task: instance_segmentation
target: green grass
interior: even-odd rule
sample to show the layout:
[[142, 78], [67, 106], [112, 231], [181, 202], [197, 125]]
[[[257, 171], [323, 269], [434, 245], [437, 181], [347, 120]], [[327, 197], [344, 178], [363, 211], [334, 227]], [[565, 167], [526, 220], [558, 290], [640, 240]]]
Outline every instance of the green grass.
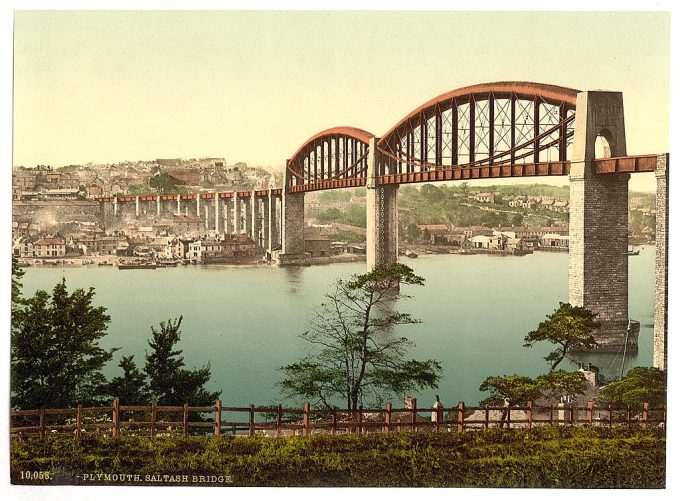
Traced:
[[78, 442], [72, 438], [51, 437], [43, 441], [11, 441], [11, 474], [13, 483], [19, 482], [20, 471], [50, 471], [52, 484], [72, 484], [80, 482], [76, 475], [101, 473], [138, 474], [142, 484], [146, 475], [182, 475], [229, 476], [234, 485], [249, 486], [403, 486], [613, 488], [663, 488], [665, 484], [665, 439], [661, 430], [547, 427], [528, 430], [499, 430], [459, 433], [402, 433], [340, 436], [316, 435], [306, 438], [219, 437], [159, 438], [125, 437], [117, 439], [106, 437], [90, 437]]

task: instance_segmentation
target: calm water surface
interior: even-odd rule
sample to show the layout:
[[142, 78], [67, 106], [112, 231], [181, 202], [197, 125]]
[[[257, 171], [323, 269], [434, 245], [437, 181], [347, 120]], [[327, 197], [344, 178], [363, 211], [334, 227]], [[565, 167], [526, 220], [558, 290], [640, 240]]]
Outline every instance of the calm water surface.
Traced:
[[[143, 365], [151, 325], [183, 314], [181, 344], [188, 367], [196, 367], [210, 360], [212, 369], [211, 389], [221, 389], [224, 405], [264, 404], [279, 400], [277, 368], [299, 359], [306, 347], [297, 335], [305, 330], [312, 312], [334, 279], [365, 271], [365, 263], [348, 263], [300, 268], [256, 267], [186, 267], [152, 270], [120, 270], [109, 267], [26, 267], [24, 294], [29, 295], [39, 288], [50, 290], [64, 275], [69, 289], [95, 287], [97, 304], [107, 307], [112, 319], [103, 347], [122, 346], [106, 372], [108, 376], [119, 374], [117, 363], [121, 355], [134, 355], [139, 366]], [[564, 253], [537, 253], [521, 257], [436, 255], [403, 261], [426, 279], [426, 286], [405, 289], [412, 297], [398, 306], [423, 321], [421, 325], [400, 327], [399, 332], [417, 343], [411, 354], [415, 358], [434, 358], [441, 361], [445, 372], [438, 392], [447, 406], [460, 400], [475, 404], [484, 396], [477, 388], [487, 375], [519, 374], [534, 376], [548, 369], [543, 357], [549, 350], [547, 345], [530, 349], [522, 347], [523, 337], [562, 301], [567, 301], [568, 255]], [[630, 316], [641, 322], [639, 353], [626, 356], [625, 368], [652, 363], [654, 268], [654, 246], [644, 246], [639, 256], [630, 256]], [[610, 377], [621, 372], [622, 354], [584, 356]], [[434, 401], [434, 390], [417, 395], [422, 403]]]

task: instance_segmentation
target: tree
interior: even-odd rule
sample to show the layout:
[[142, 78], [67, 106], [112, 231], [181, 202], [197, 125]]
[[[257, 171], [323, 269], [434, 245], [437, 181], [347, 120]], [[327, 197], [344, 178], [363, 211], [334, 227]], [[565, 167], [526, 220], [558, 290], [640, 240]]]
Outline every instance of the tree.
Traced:
[[585, 392], [587, 385], [584, 373], [580, 371], [568, 372], [561, 370], [557, 370], [538, 376], [536, 382], [543, 396], [551, 400], [556, 400], [567, 396], [574, 397], [577, 395], [581, 395]]
[[101, 371], [117, 349], [113, 348], [106, 350], [99, 346], [99, 340], [106, 335], [110, 318], [104, 307], [96, 307], [92, 305], [95, 293], [92, 287], [87, 292], [78, 288], [70, 295], [67, 290], [65, 278], [54, 287], [51, 295], [43, 290], [37, 291], [33, 297], [23, 300], [21, 311], [13, 320], [11, 351], [11, 404], [13, 408], [28, 409], [44, 407], [54, 407], [59, 408], [72, 407], [80, 403], [87, 405], [96, 405], [102, 402], [105, 379]]
[[179, 180], [170, 175], [166, 173], [158, 173], [151, 177], [149, 181], [149, 185], [151, 188], [155, 188], [158, 194], [171, 194], [177, 192], [177, 184], [179, 184]]
[[21, 281], [25, 273], [23, 269], [19, 265], [18, 260], [13, 255], [12, 259], [11, 276], [11, 306], [12, 324], [14, 325], [15, 321], [20, 313], [21, 306], [23, 302], [22, 293], [22, 287], [23, 285]]
[[525, 376], [521, 376], [514, 374], [510, 376], [489, 376], [481, 384], [480, 391], [488, 391], [490, 396], [480, 401], [480, 405], [489, 405], [494, 406], [503, 405], [505, 398], [509, 399], [510, 406], [523, 404], [530, 400], [534, 400], [540, 397], [544, 397], [550, 400], [556, 400], [563, 396], [572, 396], [584, 394], [586, 387], [585, 375], [579, 371], [569, 373], [563, 370], [559, 370], [540, 375], [535, 379]]
[[407, 350], [414, 345], [407, 338], [394, 336], [392, 332], [394, 326], [419, 323], [409, 314], [393, 310], [395, 300], [408, 297], [399, 292], [402, 285], [424, 285], [424, 279], [414, 274], [412, 269], [402, 264], [393, 264], [347, 280], [338, 280], [326, 296], [326, 301], [317, 308], [310, 330], [302, 334], [301, 338], [311, 345], [310, 353], [300, 361], [280, 368], [284, 375], [278, 384], [290, 396], [297, 395], [330, 409], [340, 399], [349, 411], [367, 403], [381, 404], [388, 395], [426, 388], [436, 388], [441, 376], [441, 364], [435, 360], [406, 360]]
[[160, 329], [151, 326], [152, 337], [148, 342], [152, 352], [146, 354], [145, 373], [148, 378], [151, 397], [160, 405], [179, 405], [185, 403], [198, 406], [208, 405], [218, 398], [221, 392], [210, 392], [203, 387], [210, 379], [211, 371], [209, 363], [199, 369], [189, 370], [184, 368], [185, 364], [182, 355], [182, 350], [175, 349], [175, 345], [180, 341], [181, 333], [180, 328], [183, 316], [176, 319], [160, 322]]
[[521, 213], [517, 213], [515, 214], [514, 214], [511, 220], [512, 227], [513, 226], [521, 226], [523, 222], [524, 217]]
[[415, 242], [418, 238], [420, 234], [420, 231], [415, 223], [412, 222], [407, 225], [405, 229], [405, 233], [407, 238], [411, 243]]
[[112, 398], [118, 398], [124, 405], [148, 405], [150, 398], [146, 381], [146, 377], [137, 367], [133, 360], [134, 355], [126, 357], [122, 357], [119, 363], [119, 367], [123, 369], [123, 376], [118, 376], [113, 378], [105, 385], [104, 392]]
[[664, 406], [666, 402], [666, 395], [665, 372], [655, 367], [633, 367], [621, 380], [610, 383], [603, 387], [597, 401], [598, 405], [630, 406], [639, 410], [646, 401], [652, 407]]
[[540, 397], [541, 391], [536, 381], [528, 377], [514, 374], [510, 376], [490, 376], [485, 379], [480, 386], [479, 390], [484, 392], [488, 391], [490, 396], [480, 401], [480, 405], [500, 406], [504, 404], [504, 399], [509, 399], [509, 405], [512, 406], [525, 403]]
[[530, 332], [524, 339], [524, 347], [530, 347], [540, 341], [548, 341], [558, 346], [544, 358], [550, 365], [550, 371], [554, 371], [559, 364], [567, 355], [569, 351], [595, 348], [597, 344], [593, 335], [600, 325], [595, 319], [596, 314], [583, 307], [560, 302], [558, 308], [552, 313], [546, 316], [547, 320], [540, 323], [536, 330]]

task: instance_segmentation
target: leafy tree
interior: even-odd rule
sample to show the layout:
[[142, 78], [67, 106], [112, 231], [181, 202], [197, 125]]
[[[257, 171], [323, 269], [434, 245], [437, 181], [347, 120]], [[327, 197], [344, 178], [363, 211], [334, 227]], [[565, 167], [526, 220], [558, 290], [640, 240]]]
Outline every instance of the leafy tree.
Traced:
[[405, 232], [407, 239], [411, 242], [415, 242], [418, 238], [420, 234], [420, 232], [416, 224], [414, 223], [410, 223], [406, 226], [405, 231]]
[[26, 272], [20, 267], [17, 259], [13, 255], [12, 259], [11, 276], [11, 294], [12, 318], [14, 319], [19, 312], [19, 310], [23, 301], [21, 289], [23, 285], [21, 281]]
[[510, 376], [490, 376], [485, 379], [480, 386], [479, 390], [484, 392], [488, 391], [490, 396], [480, 401], [480, 405], [500, 406], [504, 404], [504, 399], [508, 397], [510, 406], [523, 404], [530, 400], [534, 400], [541, 396], [541, 391], [536, 381], [528, 377], [514, 374]]
[[51, 295], [43, 290], [37, 291], [33, 297], [23, 300], [21, 311], [13, 320], [11, 351], [11, 404], [13, 408], [27, 409], [45, 407], [72, 407], [78, 404], [95, 405], [102, 402], [105, 379], [101, 371], [117, 348], [105, 350], [99, 346], [99, 340], [106, 335], [110, 318], [104, 307], [93, 307], [92, 303], [95, 293], [92, 287], [87, 292], [78, 288], [70, 295], [67, 290], [65, 278], [54, 287]]
[[177, 184], [179, 184], [179, 180], [170, 175], [166, 173], [161, 173], [151, 177], [149, 181], [149, 187], [156, 189], [158, 194], [171, 194], [177, 192]]
[[536, 382], [543, 395], [551, 400], [556, 400], [564, 396], [571, 396], [582, 395], [585, 391], [587, 387], [587, 383], [584, 373], [580, 371], [568, 372], [561, 370], [557, 370], [538, 376]]
[[137, 367], [133, 360], [134, 355], [126, 357], [122, 357], [119, 363], [119, 367], [123, 369], [123, 376], [118, 376], [111, 379], [105, 386], [104, 392], [112, 398], [117, 398], [125, 405], [147, 405], [150, 401], [150, 396], [146, 381], [146, 377]]
[[610, 383], [603, 387], [597, 401], [598, 405], [627, 405], [633, 408], [641, 408], [643, 403], [647, 402], [652, 407], [664, 406], [666, 402], [666, 374], [656, 367], [633, 367], [621, 380]]
[[221, 392], [210, 392], [203, 387], [209, 381], [211, 372], [209, 363], [199, 369], [189, 370], [184, 368], [185, 364], [182, 356], [182, 351], [174, 347], [180, 340], [181, 333], [180, 328], [183, 316], [176, 319], [160, 322], [160, 330], [152, 326], [152, 338], [148, 342], [152, 352], [146, 354], [145, 373], [148, 378], [151, 397], [160, 405], [179, 405], [185, 403], [198, 406], [208, 405], [218, 398]]
[[525, 376], [521, 376], [514, 374], [510, 376], [489, 376], [481, 384], [480, 391], [488, 391], [490, 396], [480, 401], [480, 405], [489, 405], [494, 406], [503, 405], [505, 397], [509, 399], [511, 406], [525, 403], [530, 400], [534, 400], [540, 397], [545, 397], [553, 401], [567, 395], [573, 396], [583, 394], [587, 384], [584, 374], [580, 371], [570, 372], [560, 370], [541, 375], [535, 379]]
[[424, 279], [414, 274], [412, 269], [402, 264], [395, 264], [346, 280], [338, 280], [326, 297], [326, 301], [317, 308], [310, 330], [300, 336], [312, 346], [308, 355], [298, 362], [279, 368], [286, 375], [277, 384], [291, 396], [295, 395], [303, 397], [327, 408], [332, 408], [335, 400], [341, 399], [348, 410], [355, 410], [364, 403], [381, 404], [388, 395], [426, 388], [436, 388], [441, 376], [441, 364], [435, 360], [406, 360], [407, 350], [414, 345], [407, 338], [394, 336], [391, 332], [394, 326], [419, 323], [410, 314], [394, 311], [393, 304], [397, 299], [408, 297], [398, 292], [401, 285], [424, 285]]
[[568, 352], [573, 350], [591, 349], [598, 346], [593, 335], [600, 325], [595, 319], [596, 314], [583, 307], [560, 302], [558, 308], [552, 313], [546, 316], [547, 320], [540, 323], [536, 330], [530, 332], [524, 339], [524, 347], [530, 347], [540, 341], [547, 341], [558, 346], [544, 358], [550, 365], [550, 371], [554, 371], [561, 361], [566, 357]]
[[524, 217], [521, 213], [517, 213], [513, 215], [511, 222], [512, 226], [521, 226], [523, 222]]

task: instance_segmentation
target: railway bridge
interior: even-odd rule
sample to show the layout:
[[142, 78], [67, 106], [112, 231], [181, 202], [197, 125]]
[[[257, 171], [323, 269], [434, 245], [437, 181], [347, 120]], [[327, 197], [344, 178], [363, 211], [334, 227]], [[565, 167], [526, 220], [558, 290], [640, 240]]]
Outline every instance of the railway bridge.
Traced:
[[[367, 196], [367, 268], [371, 270], [398, 261], [397, 193], [400, 185], [411, 183], [521, 177], [568, 176], [570, 188], [569, 302], [597, 312], [601, 327], [597, 337], [601, 350], [617, 351], [624, 345], [630, 349], [637, 349], [636, 322], [630, 322], [628, 311], [628, 182], [632, 173], [655, 172], [657, 184], [655, 337], [655, 366], [666, 368], [667, 271], [668, 154], [627, 155], [623, 99], [621, 92], [601, 91], [580, 91], [559, 86], [526, 82], [496, 82], [465, 87], [437, 96], [413, 110], [381, 137], [355, 127], [335, 127], [311, 136], [286, 162], [284, 187], [249, 192], [100, 199], [113, 204], [115, 214], [121, 202], [135, 200], [137, 214], [141, 203], [155, 203], [159, 213], [163, 203], [175, 203], [179, 214], [183, 203], [194, 201], [198, 215], [203, 200], [206, 222], [213, 216], [215, 230], [263, 235], [259, 243], [277, 256], [280, 265], [305, 265], [308, 256], [304, 247], [304, 194], [313, 191], [366, 186]], [[239, 227], [244, 211], [247, 228]]]

